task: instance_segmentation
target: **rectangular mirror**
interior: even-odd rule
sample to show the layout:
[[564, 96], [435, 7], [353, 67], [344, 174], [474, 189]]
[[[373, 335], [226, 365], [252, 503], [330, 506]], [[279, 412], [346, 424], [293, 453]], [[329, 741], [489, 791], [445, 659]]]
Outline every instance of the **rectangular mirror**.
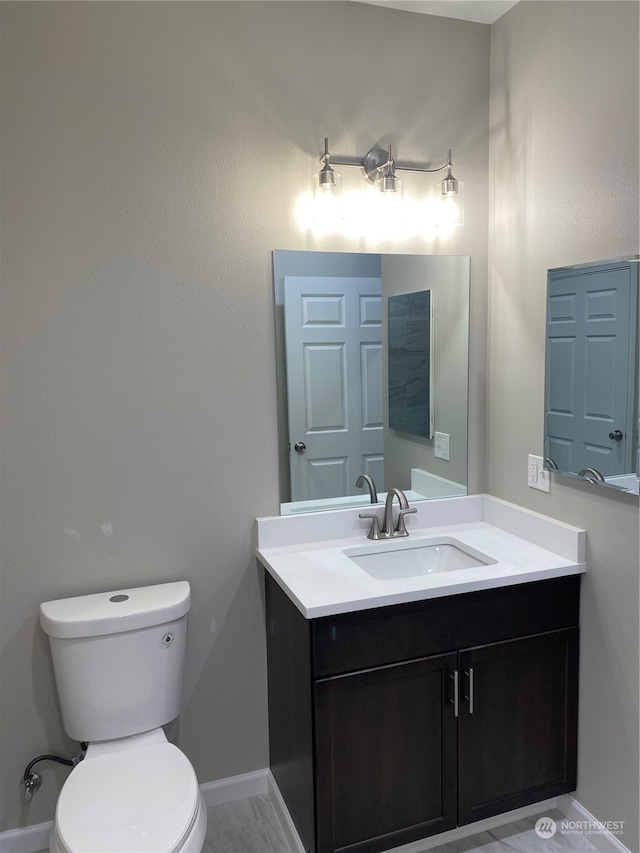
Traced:
[[638, 256], [628, 258], [550, 269], [547, 278], [547, 317], [546, 330], [544, 443], [545, 467], [558, 473], [588, 479], [597, 484], [637, 495], [639, 490], [638, 406], [640, 377], [637, 326], [638, 300]]
[[[469, 304], [469, 258], [460, 256], [393, 255], [275, 250], [273, 254], [277, 360], [280, 492], [282, 514], [369, 505], [369, 489], [356, 487], [356, 479], [364, 473], [374, 480], [380, 502], [389, 487], [403, 488], [411, 501], [467, 493], [467, 415]], [[431, 323], [429, 338], [429, 385], [417, 393], [430, 396], [429, 420], [433, 437], [417, 435], [391, 425], [389, 410], [390, 381], [388, 353], [389, 301], [406, 295], [429, 293]]]

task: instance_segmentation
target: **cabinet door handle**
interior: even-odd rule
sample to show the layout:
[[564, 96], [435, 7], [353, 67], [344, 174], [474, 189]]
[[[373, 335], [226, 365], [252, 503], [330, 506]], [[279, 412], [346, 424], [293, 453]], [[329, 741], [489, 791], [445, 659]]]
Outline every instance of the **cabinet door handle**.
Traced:
[[468, 695], [464, 697], [466, 698], [469, 704], [469, 713], [473, 715], [474, 709], [474, 673], [473, 668], [470, 667], [466, 674], [468, 678], [469, 688]]
[[453, 681], [453, 699], [450, 699], [450, 703], [453, 703], [454, 707], [454, 716], [457, 718], [459, 715], [459, 673], [456, 669], [450, 677]]

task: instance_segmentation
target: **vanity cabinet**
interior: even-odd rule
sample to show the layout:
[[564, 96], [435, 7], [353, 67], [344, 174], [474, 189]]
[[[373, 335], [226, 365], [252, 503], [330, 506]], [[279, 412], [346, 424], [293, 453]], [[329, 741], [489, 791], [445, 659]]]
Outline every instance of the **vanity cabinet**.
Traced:
[[268, 572], [266, 582], [270, 755], [271, 770], [308, 853], [374, 853], [576, 789], [579, 575], [306, 620]]
[[450, 700], [449, 682], [456, 665], [456, 654], [429, 657], [320, 680], [315, 685], [317, 851], [350, 849], [380, 850], [443, 831], [456, 825], [456, 720]]

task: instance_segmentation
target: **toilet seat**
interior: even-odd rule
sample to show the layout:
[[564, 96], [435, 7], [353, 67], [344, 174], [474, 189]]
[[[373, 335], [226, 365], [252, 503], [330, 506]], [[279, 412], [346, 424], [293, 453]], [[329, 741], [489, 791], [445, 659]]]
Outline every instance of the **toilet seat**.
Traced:
[[136, 746], [113, 753], [88, 757], [74, 768], [62, 789], [56, 808], [55, 829], [61, 847], [80, 853], [168, 853], [181, 849], [198, 816], [201, 803], [199, 788], [194, 770], [186, 756], [174, 744], [166, 743]]

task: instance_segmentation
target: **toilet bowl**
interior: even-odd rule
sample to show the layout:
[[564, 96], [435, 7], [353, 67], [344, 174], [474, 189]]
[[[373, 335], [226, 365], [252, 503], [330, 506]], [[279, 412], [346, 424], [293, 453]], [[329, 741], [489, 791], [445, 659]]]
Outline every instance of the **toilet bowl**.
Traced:
[[71, 738], [88, 744], [85, 758], [73, 768], [58, 798], [50, 845], [51, 853], [200, 853], [206, 833], [206, 812], [194, 769], [186, 756], [167, 739], [162, 726], [177, 717], [180, 711], [190, 593], [188, 581], [177, 582], [82, 596], [43, 603], [40, 607], [40, 623], [49, 637], [64, 729]]
[[194, 770], [185, 755], [167, 740], [163, 729], [135, 737], [89, 745], [85, 759], [74, 768], [64, 786], [58, 800], [50, 845], [50, 853], [200, 853], [206, 833], [206, 812]]

